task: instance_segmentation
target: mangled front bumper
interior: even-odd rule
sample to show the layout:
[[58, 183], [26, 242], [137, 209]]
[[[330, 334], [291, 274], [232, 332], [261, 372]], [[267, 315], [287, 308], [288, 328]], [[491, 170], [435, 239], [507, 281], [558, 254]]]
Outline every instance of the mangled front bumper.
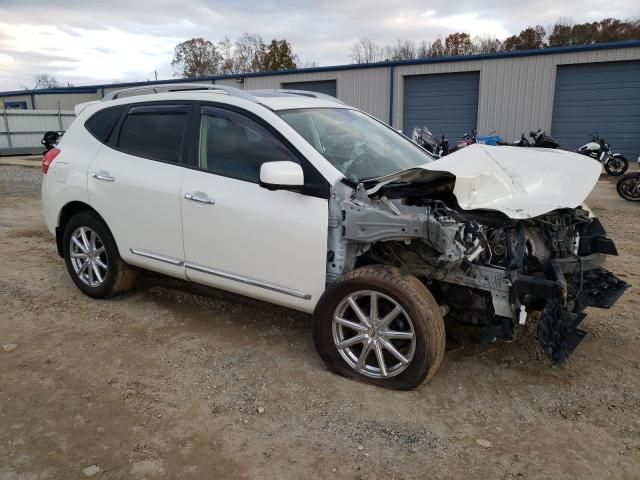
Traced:
[[551, 260], [544, 278], [520, 276], [514, 287], [522, 302], [546, 301], [538, 325], [538, 340], [546, 355], [555, 363], [564, 362], [587, 333], [577, 328], [585, 316], [584, 309], [588, 307], [603, 308], [607, 309], [614, 305], [630, 285], [619, 279], [600, 265], [604, 262], [604, 254], [594, 253], [588, 256]]

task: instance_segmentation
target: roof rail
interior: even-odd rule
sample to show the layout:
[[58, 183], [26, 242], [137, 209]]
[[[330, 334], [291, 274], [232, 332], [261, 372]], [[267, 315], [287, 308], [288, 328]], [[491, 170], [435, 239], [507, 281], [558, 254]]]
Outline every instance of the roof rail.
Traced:
[[315, 98], [333, 102], [345, 105], [343, 102], [334, 97], [330, 95], [317, 92], [304, 90], [284, 89], [261, 89], [257, 90], [250, 90], [258, 95], [260, 92], [271, 93], [277, 93], [297, 95]]
[[258, 103], [258, 100], [252, 95], [240, 89], [233, 87], [210, 84], [182, 83], [177, 84], [163, 84], [143, 86], [128, 88], [110, 92], [103, 97], [101, 101], [108, 101], [118, 99], [123, 93], [132, 94], [129, 96], [142, 95], [153, 93], [174, 92], [197, 90], [209, 90], [218, 92], [252, 101]]

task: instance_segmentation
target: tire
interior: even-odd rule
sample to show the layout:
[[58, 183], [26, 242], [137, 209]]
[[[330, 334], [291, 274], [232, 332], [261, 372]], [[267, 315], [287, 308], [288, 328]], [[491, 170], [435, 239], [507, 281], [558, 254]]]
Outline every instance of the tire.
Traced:
[[629, 164], [627, 159], [621, 155], [616, 155], [607, 161], [606, 161], [604, 166], [607, 173], [612, 176], [618, 176], [622, 175], [628, 170]]
[[[82, 292], [91, 297], [104, 299], [126, 291], [132, 288], [139, 273], [138, 269], [127, 264], [121, 259], [115, 242], [109, 229], [98, 215], [88, 210], [74, 215], [65, 226], [63, 237], [63, 254], [69, 274], [76, 285]], [[85, 267], [84, 263], [90, 257], [95, 266], [91, 262]], [[87, 249], [87, 241], [91, 255], [84, 253]], [[74, 242], [74, 236], [79, 243]], [[92, 252], [91, 247], [96, 247]]]
[[628, 201], [636, 202], [640, 202], [640, 172], [634, 172], [625, 175], [617, 181], [616, 187], [618, 194], [624, 199]]
[[[313, 315], [313, 338], [316, 349], [329, 369], [343, 376], [386, 388], [407, 390], [433, 378], [443, 359], [446, 344], [445, 325], [437, 303], [427, 288], [415, 276], [402, 274], [398, 268], [375, 265], [360, 268], [346, 274], [327, 289], [320, 299]], [[371, 303], [375, 296], [378, 315], [373, 314], [378, 320], [375, 328], [367, 328], [351, 305], [349, 299], [353, 300], [367, 320], [371, 320]], [[389, 312], [398, 312], [388, 326], [384, 328], [383, 321]], [[404, 363], [387, 348], [388, 343], [405, 359]], [[358, 370], [358, 363], [368, 344], [370, 348], [365, 355], [364, 363]], [[344, 347], [358, 337], [362, 338], [362, 342], [356, 342]], [[379, 360], [379, 354], [383, 358], [384, 371]], [[338, 344], [344, 345], [339, 350]], [[340, 318], [338, 323], [334, 317]]]

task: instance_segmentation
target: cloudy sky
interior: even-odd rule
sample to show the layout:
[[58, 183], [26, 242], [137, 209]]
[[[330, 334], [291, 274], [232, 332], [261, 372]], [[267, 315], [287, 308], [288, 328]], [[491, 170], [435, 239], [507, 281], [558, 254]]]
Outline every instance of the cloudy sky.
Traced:
[[225, 36], [235, 38], [245, 31], [262, 35], [267, 40], [275, 37], [288, 39], [301, 59], [327, 65], [349, 63], [349, 48], [360, 36], [367, 36], [381, 44], [392, 43], [397, 39], [428, 40], [457, 31], [464, 31], [474, 35], [492, 35], [502, 39], [529, 25], [541, 24], [546, 27], [559, 19], [569, 19], [576, 23], [601, 19], [606, 16], [627, 19], [640, 17], [640, 2], [636, 0], [521, 0], [452, 1], [448, 0], [405, 0], [396, 2], [372, 0], [318, 0], [314, 2], [253, 0], [235, 1], [185, 0], [0, 0], [0, 90], [10, 90], [33, 86], [33, 75], [47, 73], [76, 85], [151, 79], [156, 69], [160, 78], [172, 78], [170, 62], [174, 46], [181, 41], [200, 36], [216, 42]]

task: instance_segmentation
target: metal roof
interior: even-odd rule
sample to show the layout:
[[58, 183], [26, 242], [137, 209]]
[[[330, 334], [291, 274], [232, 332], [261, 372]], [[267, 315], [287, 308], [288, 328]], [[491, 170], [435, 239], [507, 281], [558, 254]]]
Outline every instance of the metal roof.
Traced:
[[635, 47], [640, 47], [640, 40], [628, 40], [630, 41], [610, 42], [587, 45], [542, 48], [544, 49], [525, 50], [471, 55], [427, 58], [397, 61], [388, 61], [360, 64], [352, 64], [273, 71], [246, 73], [240, 73], [192, 78], [139, 82], [131, 82], [91, 85], [85, 86], [0, 92], [0, 97], [23, 95], [44, 94], [94, 93], [103, 88], [124, 88], [151, 85], [183, 83], [254, 77], [282, 75], [297, 73], [311, 73], [399, 66], [482, 60], [509, 58], [600, 50], [617, 49]]

